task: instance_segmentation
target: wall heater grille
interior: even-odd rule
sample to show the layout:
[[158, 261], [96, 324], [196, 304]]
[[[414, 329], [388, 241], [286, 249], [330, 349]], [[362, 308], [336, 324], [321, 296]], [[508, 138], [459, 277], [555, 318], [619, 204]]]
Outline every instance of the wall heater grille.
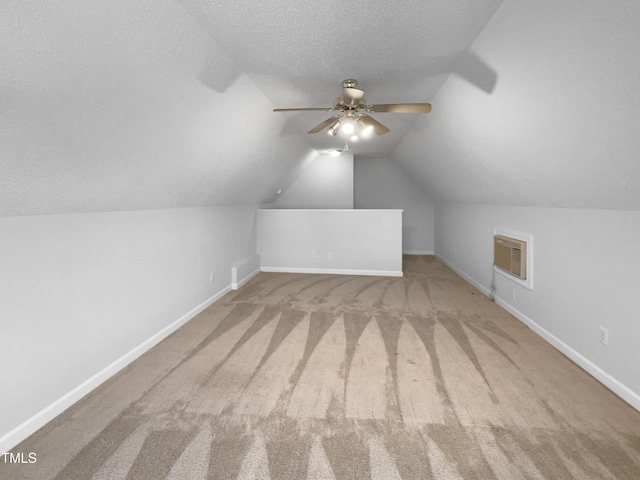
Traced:
[[527, 243], [523, 241], [516, 239], [500, 235], [494, 235], [494, 265], [500, 269], [520, 279], [526, 279], [527, 272], [526, 263], [527, 256], [526, 253]]

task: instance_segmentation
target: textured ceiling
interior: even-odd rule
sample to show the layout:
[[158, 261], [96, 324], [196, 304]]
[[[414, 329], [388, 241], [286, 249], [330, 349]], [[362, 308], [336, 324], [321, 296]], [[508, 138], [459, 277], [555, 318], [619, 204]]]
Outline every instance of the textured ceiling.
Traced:
[[[362, 2], [280, 2], [180, 0], [61, 0], [53, 2], [5, 0], [0, 8], [0, 215], [163, 208], [217, 204], [260, 203], [271, 201], [276, 191], [287, 187], [318, 150], [341, 147], [344, 140], [323, 134], [309, 135], [305, 132], [328, 116], [323, 113], [284, 114], [271, 112], [274, 107], [331, 106], [345, 78], [357, 78], [369, 103], [429, 102], [497, 8], [500, 0], [414, 1], [397, 4], [381, 0]], [[392, 132], [352, 146], [353, 153], [389, 157], [418, 115], [378, 114]]]
[[[257, 4], [252, 0], [221, 1], [193, 0], [179, 0], [186, 9], [278, 108], [299, 107], [331, 107], [335, 98], [341, 94], [341, 81], [348, 78], [356, 78], [369, 104], [430, 102], [500, 4], [502, 0], [437, 0], [433, 1], [412, 0], [399, 3], [382, 0], [345, 2], [337, 0], [309, 1], [278, 0]], [[373, 116], [391, 129], [390, 133], [350, 146], [355, 154], [383, 157], [390, 155], [419, 115], [382, 113]], [[307, 131], [333, 114], [324, 112], [276, 113], [287, 120], [283, 131], [288, 134], [305, 135]], [[330, 137], [323, 132], [308, 136], [307, 141], [318, 150], [341, 147], [344, 139]]]
[[0, 4], [0, 105], [0, 215], [35, 214], [165, 208], [222, 204], [254, 204], [270, 200], [278, 189], [286, 187], [313, 152], [303, 138], [281, 134], [286, 120], [273, 116], [271, 102], [179, 4], [172, 1], [74, 0], [51, 2], [25, 2], [18, 0]]
[[267, 203], [290, 184], [320, 150], [342, 147], [344, 139], [305, 132], [332, 114], [323, 112], [273, 113], [275, 107], [331, 106], [345, 78], [356, 78], [369, 103], [431, 102], [434, 112], [425, 115], [375, 114], [392, 132], [350, 145], [355, 156], [392, 158], [436, 201], [629, 209], [640, 209], [640, 136], [640, 54], [640, 3], [635, 0], [617, 0], [616, 6], [597, 0], [497, 0], [367, 1], [343, 2], [163, 0], [73, 0], [43, 1], [7, 0], [0, 2], [0, 215], [9, 215], [163, 208], [206, 205]]

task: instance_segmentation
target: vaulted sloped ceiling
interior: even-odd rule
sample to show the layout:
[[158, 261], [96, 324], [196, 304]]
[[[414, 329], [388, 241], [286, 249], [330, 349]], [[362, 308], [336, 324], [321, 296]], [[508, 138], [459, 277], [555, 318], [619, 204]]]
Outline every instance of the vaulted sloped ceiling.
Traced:
[[[178, 0], [190, 13], [278, 108], [297, 107], [331, 107], [335, 98], [341, 94], [342, 80], [350, 78], [356, 79], [369, 104], [429, 102], [461, 60], [467, 55], [470, 46], [499, 6], [502, 0], [485, 0], [480, 2], [471, 0], [410, 0], [399, 3], [379, 0], [345, 2], [339, 0], [311, 1], [276, 0], [259, 4], [252, 0], [219, 1], [197, 0]], [[353, 153], [360, 156], [389, 157], [419, 114], [380, 114], [372, 115], [392, 130], [389, 134], [351, 145]], [[303, 136], [319, 151], [343, 146], [344, 138], [332, 138], [323, 133], [306, 135], [307, 131], [333, 114], [325, 112], [275, 113], [286, 120], [285, 132]]]
[[464, 76], [481, 79], [485, 73], [475, 66], [471, 56], [458, 65], [458, 75], [452, 75], [433, 100], [433, 113], [417, 121], [392, 156], [435, 201], [510, 205], [640, 210], [640, 27], [640, 3], [636, 0], [604, 1], [590, 0], [542, 1], [506, 0], [472, 46], [473, 57], [479, 58], [495, 72], [495, 86], [489, 93], [464, 80]]
[[356, 157], [392, 157], [436, 201], [626, 209], [640, 209], [640, 54], [640, 3], [635, 0], [603, 1], [449, 0], [394, 2], [379, 0], [345, 2], [162, 0], [62, 0], [53, 2], [6, 0], [0, 6], [0, 215], [141, 209], [230, 204], [254, 204], [272, 201], [277, 190], [286, 188], [318, 151], [341, 147], [345, 139], [305, 134], [330, 113], [272, 113], [274, 107], [331, 106], [344, 78], [356, 78], [369, 103], [432, 102], [433, 112], [427, 115], [378, 114], [377, 119], [391, 128], [390, 134], [350, 145]]
[[224, 204], [253, 204], [272, 200], [277, 189], [285, 186], [315, 153], [302, 137], [281, 133], [286, 120], [272, 115], [273, 104], [222, 50], [181, 5], [171, 1], [89, 1], [23, 2], [19, 0], [0, 5], [1, 82], [0, 135], [0, 215], [147, 209]]
[[[0, 4], [0, 215], [163, 208], [187, 206], [269, 202], [278, 188], [285, 188], [319, 149], [341, 147], [344, 140], [304, 133], [327, 116], [323, 114], [276, 114], [272, 108], [291, 106], [331, 106], [344, 78], [357, 78], [370, 103], [430, 102], [497, 8], [500, 0], [412, 1], [399, 4], [382, 0], [345, 2], [330, 0], [320, 2], [276, 1], [272, 2], [183, 0], [64, 0], [48, 2], [9, 0]], [[390, 156], [418, 115], [380, 114], [392, 133], [351, 147], [356, 155]]]

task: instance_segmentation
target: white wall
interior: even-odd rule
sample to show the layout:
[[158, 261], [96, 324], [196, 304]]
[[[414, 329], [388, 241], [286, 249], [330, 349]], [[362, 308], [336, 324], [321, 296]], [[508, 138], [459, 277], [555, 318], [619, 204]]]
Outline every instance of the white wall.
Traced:
[[403, 233], [402, 245], [404, 253], [427, 254], [434, 254], [434, 204], [415, 182], [402, 171], [395, 162], [388, 159], [355, 157], [354, 176], [355, 208], [362, 209], [403, 209], [402, 225]]
[[[402, 243], [401, 238], [402, 210], [268, 210], [258, 210], [258, 252], [261, 256], [261, 267], [263, 271], [273, 271], [402, 276]], [[328, 258], [330, 252], [333, 258]]]
[[[640, 135], [640, 92], [639, 88], [640, 1], [623, 0], [613, 3], [594, 0], [538, 1], [504, 0], [457, 70], [465, 75], [451, 75], [432, 101], [433, 113], [419, 118], [393, 154], [393, 158], [435, 201], [435, 251], [464, 275], [488, 289], [490, 282], [492, 257], [491, 238], [495, 226], [534, 235], [534, 291], [515, 286], [516, 299], [502, 276], [498, 278], [498, 298], [551, 342], [640, 410], [640, 375], [638, 279], [640, 222]], [[597, 342], [598, 324], [609, 328], [611, 343], [607, 348]], [[486, 79], [496, 80], [488, 89]], [[566, 254], [571, 244], [575, 255]]]
[[345, 208], [351, 210], [354, 206], [354, 156], [349, 154], [343, 154], [337, 157], [333, 157], [327, 154], [320, 154], [302, 171], [300, 175], [276, 200], [272, 207], [290, 209], [296, 208], [307, 209], [313, 208], [336, 209]]
[[[3, 370], [0, 396], [0, 451], [6, 451], [145, 350], [140, 346], [160, 332], [168, 333], [227, 290], [231, 281], [231, 265], [256, 257], [255, 207], [204, 207], [165, 210], [13, 217], [0, 218], [0, 317], [1, 321], [0, 360]], [[215, 270], [215, 281], [211, 283], [210, 274]]]
[[[636, 408], [640, 410], [640, 323], [637, 316], [640, 311], [640, 277], [638, 273], [640, 262], [640, 212], [603, 210], [492, 206], [461, 204], [437, 204], [435, 220], [436, 232], [436, 253], [465, 277], [488, 293], [491, 284], [493, 255], [493, 232], [495, 228], [533, 235], [534, 289], [530, 290], [496, 274], [498, 302], [528, 324], [536, 331]], [[598, 328], [601, 324], [609, 330], [609, 347], [598, 342]]]

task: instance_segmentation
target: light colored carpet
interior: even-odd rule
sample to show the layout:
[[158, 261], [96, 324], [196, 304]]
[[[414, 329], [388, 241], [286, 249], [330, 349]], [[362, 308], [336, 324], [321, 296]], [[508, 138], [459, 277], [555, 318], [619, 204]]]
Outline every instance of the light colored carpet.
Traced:
[[38, 453], [34, 465], [0, 465], [0, 478], [45, 480], [102, 479], [380, 479], [640, 479], [640, 414], [431, 256], [409, 256], [404, 259], [405, 278], [261, 273], [240, 290], [228, 295], [13, 450]]

